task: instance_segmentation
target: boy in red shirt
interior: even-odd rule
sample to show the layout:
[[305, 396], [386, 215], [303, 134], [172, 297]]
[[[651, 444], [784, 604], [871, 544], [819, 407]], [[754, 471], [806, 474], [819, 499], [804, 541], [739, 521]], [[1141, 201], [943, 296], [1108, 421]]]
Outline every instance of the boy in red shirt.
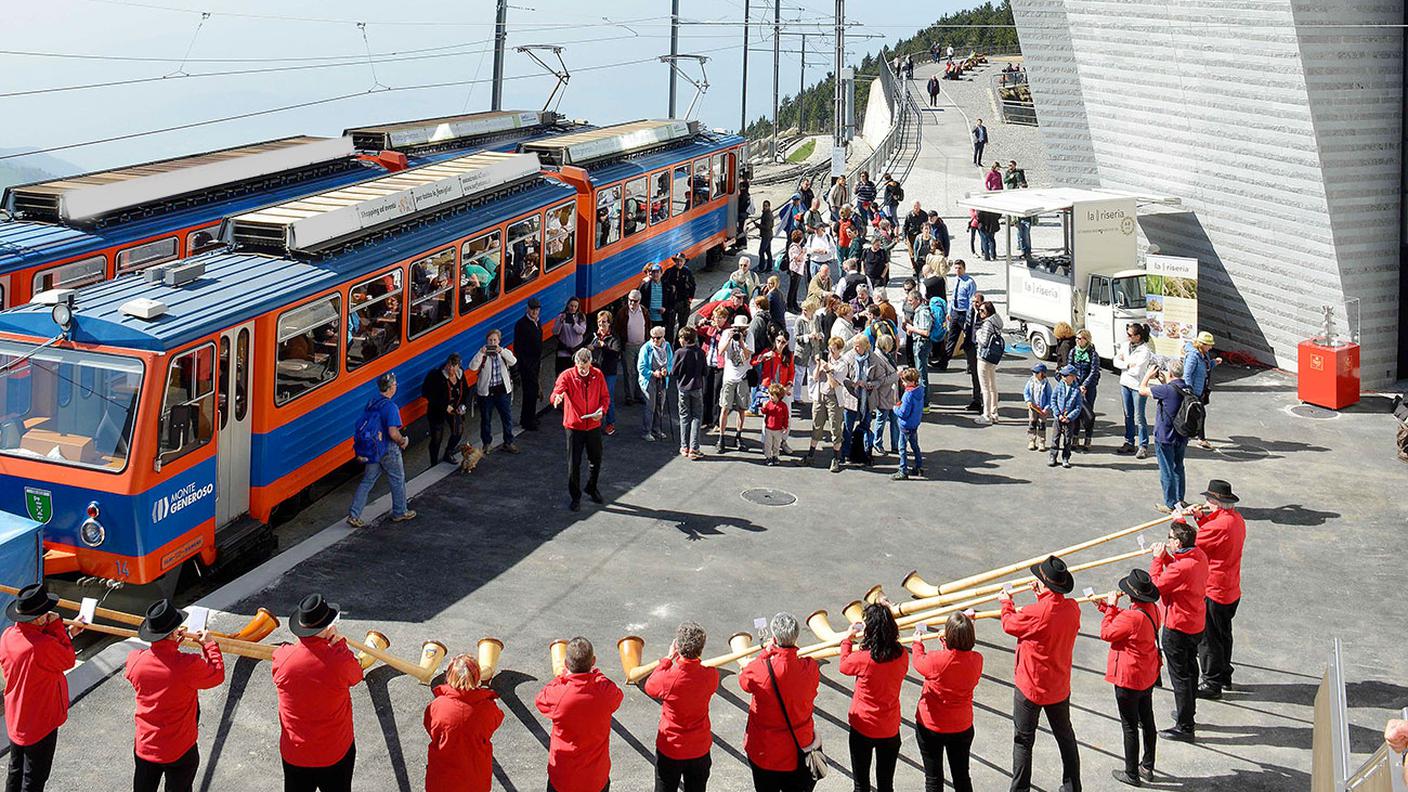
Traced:
[[766, 464], [772, 466], [779, 464], [779, 455], [788, 432], [790, 417], [790, 406], [783, 401], [785, 390], [784, 386], [775, 382], [768, 387], [769, 399], [760, 408], [764, 421], [763, 439]]
[[669, 654], [661, 660], [644, 684], [646, 694], [660, 701], [662, 707], [657, 737], [656, 792], [678, 792], [682, 781], [684, 792], [705, 792], [710, 772], [712, 735], [709, 714], [710, 702], [719, 685], [719, 675], [716, 669], [704, 667], [700, 660], [706, 639], [705, 631], [696, 623], [686, 622], [678, 626]]
[[568, 642], [563, 674], [550, 681], [539, 693], [535, 701], [537, 708], [552, 721], [548, 763], [548, 792], [606, 792], [610, 786], [610, 761], [609, 744], [612, 716], [623, 700], [622, 690], [594, 667], [596, 659], [592, 645], [585, 637], [575, 637]]

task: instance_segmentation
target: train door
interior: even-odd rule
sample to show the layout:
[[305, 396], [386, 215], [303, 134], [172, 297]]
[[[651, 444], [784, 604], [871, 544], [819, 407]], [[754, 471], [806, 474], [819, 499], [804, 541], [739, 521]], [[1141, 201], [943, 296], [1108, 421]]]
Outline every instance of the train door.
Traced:
[[219, 375], [217, 473], [217, 527], [226, 525], [249, 510], [251, 438], [250, 381], [252, 375], [253, 327], [251, 323], [228, 330], [221, 334], [219, 350]]
[[10, 280], [9, 276], [0, 277], [0, 309], [2, 309], [10, 307], [10, 292], [9, 288]]

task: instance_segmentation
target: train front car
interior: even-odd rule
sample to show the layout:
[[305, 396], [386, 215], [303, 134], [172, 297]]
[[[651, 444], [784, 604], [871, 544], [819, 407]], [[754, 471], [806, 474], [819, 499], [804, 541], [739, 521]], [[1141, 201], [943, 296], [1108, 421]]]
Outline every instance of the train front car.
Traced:
[[547, 165], [557, 167], [557, 177], [579, 189], [579, 246], [585, 253], [578, 268], [577, 293], [587, 310], [604, 307], [637, 285], [647, 264], [669, 264], [670, 257], [682, 252], [691, 258], [704, 253], [715, 260], [734, 238], [738, 214], [738, 163], [743, 151], [741, 137], [703, 132], [696, 122], [677, 120], [644, 120], [544, 138], [522, 144], [522, 151], [537, 153]]

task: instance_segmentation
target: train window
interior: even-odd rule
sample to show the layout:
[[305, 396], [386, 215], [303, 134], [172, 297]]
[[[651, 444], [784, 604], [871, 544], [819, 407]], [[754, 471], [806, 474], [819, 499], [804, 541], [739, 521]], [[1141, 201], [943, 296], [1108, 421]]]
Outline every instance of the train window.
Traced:
[[[143, 377], [143, 363], [138, 359], [51, 347], [37, 350], [32, 345], [0, 341], [0, 412], [0, 455], [88, 467], [113, 472], [125, 468], [139, 403], [139, 391]], [[58, 397], [59, 385], [64, 381], [78, 396], [61, 405]]]
[[117, 269], [119, 273], [128, 272], [151, 266], [177, 258], [177, 239], [173, 237], [167, 237], [120, 251], [116, 256]]
[[218, 247], [221, 243], [217, 238], [218, 228], [208, 228], [195, 231], [187, 235], [186, 246], [186, 257]]
[[106, 274], [106, 258], [100, 255], [40, 271], [33, 277], [32, 294], [56, 288], [75, 288], [102, 281]]
[[397, 268], [355, 286], [351, 289], [348, 324], [347, 370], [354, 370], [398, 348], [401, 341], [403, 294], [402, 270]]
[[728, 193], [728, 182], [725, 164], [725, 155], [721, 153], [712, 157], [712, 167], [714, 183], [713, 192], [714, 197], [720, 197]]
[[496, 231], [470, 239], [461, 248], [460, 296], [460, 314], [465, 315], [475, 308], [491, 301], [498, 296], [500, 285], [499, 272], [502, 262], [501, 233]]
[[647, 228], [647, 197], [648, 183], [646, 178], [642, 177], [625, 183], [625, 190], [623, 220], [623, 236], [628, 237]]
[[596, 247], [600, 248], [614, 243], [620, 240], [622, 223], [621, 208], [622, 186], [617, 185], [598, 190], [595, 223]]
[[690, 167], [688, 162], [675, 167], [673, 173], [673, 193], [672, 216], [678, 216], [687, 211], [691, 207], [690, 176]]
[[727, 192], [731, 194], [737, 191], [736, 153], [731, 151], [723, 155], [725, 162], [725, 174], [727, 178]]
[[535, 279], [539, 274], [541, 259], [541, 216], [537, 214], [508, 225], [505, 271], [506, 290], [511, 291]]
[[546, 251], [545, 258], [545, 271], [551, 271], [573, 260], [575, 251], [575, 202], [569, 202], [548, 210], [545, 232]]
[[414, 338], [449, 321], [453, 317], [455, 253], [453, 247], [413, 262], [410, 269], [411, 304], [409, 318], [409, 337]]
[[696, 207], [708, 202], [710, 198], [710, 165], [709, 158], [694, 160], [694, 174], [690, 184], [694, 194], [693, 203]]
[[158, 432], [158, 462], [163, 465], [207, 444], [213, 433], [215, 413], [214, 360], [214, 345], [209, 344], [176, 356], [171, 360], [166, 380], [166, 388]]
[[235, 405], [234, 414], [236, 422], [243, 422], [247, 413], [248, 401], [250, 332], [248, 328], [244, 328], [239, 331], [236, 345], [234, 400]]
[[[277, 320], [277, 340], [274, 402], [276, 406], [284, 404], [336, 377], [341, 353], [341, 297], [335, 293], [280, 314]], [[236, 419], [242, 420], [242, 410], [237, 392]], [[247, 365], [246, 354], [238, 365]]]
[[230, 408], [230, 382], [231, 350], [228, 336], [221, 335], [219, 349], [219, 393], [217, 399], [217, 409], [219, 428], [222, 432], [228, 424]]
[[653, 188], [650, 206], [650, 224], [664, 222], [669, 216], [670, 194], [670, 172], [668, 170], [658, 172], [651, 177]]

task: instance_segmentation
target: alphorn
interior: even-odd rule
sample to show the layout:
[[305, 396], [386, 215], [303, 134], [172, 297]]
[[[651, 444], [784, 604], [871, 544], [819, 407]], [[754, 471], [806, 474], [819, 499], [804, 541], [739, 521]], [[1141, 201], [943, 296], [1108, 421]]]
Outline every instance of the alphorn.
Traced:
[[641, 663], [643, 652], [644, 641], [640, 636], [628, 635], [619, 640], [617, 646], [624, 674], [629, 685], [633, 684], [658, 667], [658, 661], [650, 664], [650, 668], [643, 673], [637, 673], [638, 669], [642, 668]]
[[[377, 630], [368, 630], [365, 637], [365, 643], [382, 651], [389, 651], [391, 644], [390, 639]], [[359, 652], [357, 656], [358, 661], [364, 672], [377, 662], [377, 658], [365, 652]]]
[[448, 652], [448, 648], [443, 643], [433, 640], [423, 642], [419, 666], [429, 678], [433, 678], [438, 671], [440, 665]]
[[[245, 627], [234, 634], [214, 631], [208, 632], [212, 637], [225, 638], [253, 642], [260, 641], [280, 625], [278, 619], [262, 607]], [[100, 617], [135, 627], [141, 625], [144, 620], [142, 616], [100, 607], [96, 607], [94, 612], [96, 617]], [[57, 603], [60, 607], [77, 612], [81, 609], [81, 603], [66, 599], [60, 598]], [[0, 593], [17, 596], [20, 590], [0, 583]]]
[[567, 646], [568, 642], [563, 639], [557, 639], [550, 643], [549, 648], [552, 672], [554, 677], [562, 676], [565, 671], [565, 663]]
[[[431, 666], [413, 663], [346, 636], [342, 636], [350, 648], [370, 656], [395, 669], [418, 680], [422, 685], [429, 685], [438, 670], [439, 657], [435, 658], [435, 664]], [[423, 650], [422, 661], [428, 660]]]
[[930, 586], [920, 586], [917, 574], [913, 572], [906, 577], [906, 588], [917, 596], [929, 597], [969, 589], [1021, 571], [1044, 560], [1051, 555], [1062, 557], [1157, 526], [1172, 519], [1172, 514], [1153, 520], [1018, 562], [934, 587]]
[[[212, 634], [211, 639], [218, 644], [222, 652], [259, 660], [272, 660], [275, 646], [246, 642], [224, 637], [217, 637]], [[125, 638], [135, 638], [139, 635], [135, 630], [103, 624], [89, 624], [73, 619], [62, 619], [66, 625], [81, 625], [85, 630]], [[202, 644], [190, 637], [182, 641], [183, 645], [199, 648]]]
[[477, 658], [481, 676], [481, 684], [486, 685], [495, 675], [500, 658], [504, 648], [504, 644], [501, 640], [491, 637], [485, 637], [480, 639], [477, 645]]
[[[949, 604], [957, 600], [995, 593], [1010, 583], [1014, 588], [1028, 586], [1037, 579], [1031, 575], [1011, 581], [993, 583], [937, 595], [910, 600], [893, 607], [891, 611], [898, 615], [906, 615], [928, 608]], [[1129, 560], [1148, 554], [1153, 548], [1149, 547], [1136, 550], [1101, 559], [1086, 562], [1068, 567], [1068, 571], [1073, 574], [1104, 566]], [[917, 573], [911, 572], [910, 577], [917, 577]]]

